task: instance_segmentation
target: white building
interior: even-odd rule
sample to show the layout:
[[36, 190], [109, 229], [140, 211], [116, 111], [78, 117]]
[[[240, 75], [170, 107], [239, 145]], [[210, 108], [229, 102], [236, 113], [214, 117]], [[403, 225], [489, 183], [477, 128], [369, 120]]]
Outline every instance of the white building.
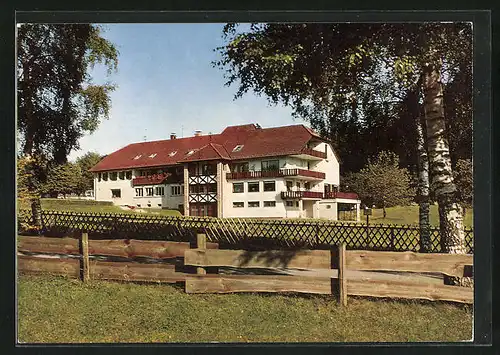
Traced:
[[107, 156], [91, 169], [94, 173], [94, 194], [96, 200], [111, 201], [116, 204], [149, 208], [180, 209], [185, 215], [200, 216], [279, 218], [323, 218], [336, 220], [339, 208], [355, 209], [358, 221], [360, 202], [356, 194], [339, 192], [339, 161], [330, 143], [305, 126], [299, 125], [263, 129], [256, 125], [228, 126], [222, 133], [214, 135], [203, 135], [198, 130], [193, 137], [177, 138], [174, 133], [166, 140], [131, 144]]

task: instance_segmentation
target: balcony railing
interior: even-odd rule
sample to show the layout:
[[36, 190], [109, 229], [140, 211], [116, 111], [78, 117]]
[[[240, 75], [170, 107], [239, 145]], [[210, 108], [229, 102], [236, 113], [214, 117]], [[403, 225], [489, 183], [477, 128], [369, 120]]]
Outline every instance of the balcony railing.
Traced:
[[321, 179], [325, 179], [325, 173], [308, 170], [302, 169], [278, 169], [280, 170], [259, 171], [237, 172], [227, 173], [227, 179], [238, 179], [261, 178], [273, 178], [277, 177], [298, 176], [308, 177]]
[[359, 198], [358, 194], [350, 192], [346, 192], [330, 191], [332, 192], [327, 192], [324, 194], [324, 198], [327, 199], [335, 199], [339, 198], [348, 199], [359, 199]]
[[172, 174], [166, 173], [162, 174], [156, 174], [144, 176], [140, 176], [133, 179], [132, 178], [132, 182], [133, 186], [140, 185], [144, 185], [153, 184], [151, 185], [157, 184], [161, 184]]
[[325, 152], [319, 151], [309, 148], [304, 148], [303, 150], [302, 148], [302, 153], [305, 154], [320, 158], [325, 159], [327, 158], [327, 156]]
[[355, 200], [359, 199], [357, 193], [341, 192], [326, 192], [326, 193], [311, 191], [288, 191], [284, 192], [281, 192], [281, 199], [301, 199], [305, 198], [326, 199], [335, 199], [339, 198], [348, 199], [355, 199]]
[[323, 197], [323, 193], [319, 192], [309, 191], [287, 191], [285, 192], [281, 192], [281, 198], [284, 199], [298, 199], [309, 198], [322, 199]]

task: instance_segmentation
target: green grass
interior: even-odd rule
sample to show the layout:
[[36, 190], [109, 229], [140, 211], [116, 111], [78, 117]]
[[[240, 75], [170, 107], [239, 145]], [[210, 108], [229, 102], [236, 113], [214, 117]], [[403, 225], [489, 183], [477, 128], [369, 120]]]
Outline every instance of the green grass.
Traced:
[[469, 340], [472, 336], [472, 309], [468, 306], [448, 303], [365, 299], [350, 297], [347, 308], [340, 307], [332, 296], [306, 296], [275, 294], [229, 294], [221, 295], [199, 294], [186, 294], [181, 287], [169, 285], [121, 283], [94, 281], [84, 284], [80, 281], [59, 277], [22, 275], [18, 281], [18, 333], [20, 342], [33, 343], [140, 342], [313, 342], [452, 341]]
[[[369, 220], [373, 223], [394, 224], [409, 224], [418, 225], [419, 221], [419, 208], [416, 204], [411, 206], [400, 206], [388, 208], [386, 210], [387, 214], [385, 220], [383, 217], [383, 209], [373, 209], [373, 213]], [[430, 205], [430, 223], [434, 226], [439, 226], [438, 205]], [[473, 212], [470, 208], [466, 210], [466, 214], [464, 217], [464, 226], [468, 227], [472, 227], [473, 223]], [[366, 217], [362, 213], [361, 217], [362, 221], [366, 221]]]
[[[151, 215], [153, 214], [169, 216], [179, 216], [181, 215], [180, 211], [157, 208], [140, 208], [145, 212], [138, 212], [129, 209], [125, 210], [117, 206], [113, 205], [97, 204], [93, 205], [89, 204], [84, 200], [72, 200], [72, 204], [65, 203], [55, 199], [41, 199], [41, 203], [42, 209], [49, 210], [63, 211], [105, 213], [125, 213], [143, 215]], [[19, 209], [29, 209], [30, 207], [27, 201], [24, 201], [17, 204]]]

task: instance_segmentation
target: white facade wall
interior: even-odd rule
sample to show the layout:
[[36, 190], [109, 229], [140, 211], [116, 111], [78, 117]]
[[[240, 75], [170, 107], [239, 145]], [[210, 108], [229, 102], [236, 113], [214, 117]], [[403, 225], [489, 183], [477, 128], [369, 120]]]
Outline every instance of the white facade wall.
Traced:
[[325, 180], [322, 182], [339, 186], [340, 184], [340, 166], [338, 161], [330, 144], [326, 143], [321, 143], [317, 145], [312, 149], [319, 151], [325, 152], [325, 147], [326, 145], [327, 157], [325, 160], [315, 161], [311, 161], [310, 167], [312, 171], [317, 171], [325, 173]]
[[318, 213], [318, 218], [325, 219], [333, 220], [337, 220], [338, 218], [338, 208], [337, 203], [333, 200], [322, 200], [317, 203]]
[[[224, 217], [267, 217], [282, 218], [286, 216], [287, 212], [285, 208], [285, 202], [280, 198], [281, 191], [285, 191], [286, 187], [283, 179], [269, 178], [262, 178], [258, 179], [229, 180], [226, 185], [223, 192], [224, 213]], [[264, 181], [275, 181], [275, 191], [264, 191], [263, 184]], [[248, 192], [248, 182], [259, 182], [259, 192]], [[233, 183], [243, 183], [244, 189], [244, 193], [233, 193]], [[264, 207], [264, 201], [275, 201], [276, 203], [275, 207]], [[248, 203], [253, 201], [259, 201], [259, 207], [248, 207]], [[233, 202], [244, 202], [244, 207], [233, 207]]]
[[[184, 190], [183, 186], [180, 184], [143, 185], [137, 186], [132, 186], [132, 180], [120, 180], [119, 175], [115, 181], [111, 180], [109, 174], [112, 171], [108, 171], [108, 181], [98, 180], [98, 173], [94, 174], [94, 183], [95, 199], [98, 201], [110, 201], [117, 205], [125, 205], [149, 208], [157, 208], [178, 209], [184, 202], [183, 198]], [[121, 198], [112, 198], [112, 189], [121, 189]], [[181, 191], [181, 195], [172, 195], [172, 186], [179, 186]], [[155, 195], [157, 186], [164, 187], [164, 196]], [[143, 197], [137, 197], [135, 188], [143, 188]], [[146, 196], [146, 188], [153, 188], [153, 196]], [[138, 170], [132, 170], [132, 179], [141, 175]]]

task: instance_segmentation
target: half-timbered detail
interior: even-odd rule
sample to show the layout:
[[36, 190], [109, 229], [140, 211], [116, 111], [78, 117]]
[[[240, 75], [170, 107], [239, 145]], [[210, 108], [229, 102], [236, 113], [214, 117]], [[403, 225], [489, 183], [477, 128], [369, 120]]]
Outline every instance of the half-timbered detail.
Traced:
[[116, 204], [145, 208], [160, 208], [179, 209], [187, 216], [279, 218], [320, 218], [337, 220], [340, 212], [351, 211], [352, 219], [360, 220], [359, 199], [356, 194], [339, 190], [339, 161], [330, 143], [305, 126], [299, 125], [263, 129], [256, 124], [226, 127], [220, 134], [203, 135], [199, 132], [191, 137], [131, 144], [107, 156], [90, 170], [94, 172], [94, 194], [97, 200], [110, 200]]

